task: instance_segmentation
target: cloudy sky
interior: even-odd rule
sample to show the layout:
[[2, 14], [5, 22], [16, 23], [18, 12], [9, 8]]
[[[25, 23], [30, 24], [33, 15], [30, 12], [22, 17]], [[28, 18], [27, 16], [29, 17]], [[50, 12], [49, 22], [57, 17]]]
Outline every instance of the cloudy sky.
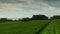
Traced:
[[33, 15], [38, 14], [43, 14], [49, 17], [55, 15], [60, 15], [60, 0], [0, 0], [0, 18], [5, 18], [3, 17], [12, 18], [17, 18], [30, 17]]

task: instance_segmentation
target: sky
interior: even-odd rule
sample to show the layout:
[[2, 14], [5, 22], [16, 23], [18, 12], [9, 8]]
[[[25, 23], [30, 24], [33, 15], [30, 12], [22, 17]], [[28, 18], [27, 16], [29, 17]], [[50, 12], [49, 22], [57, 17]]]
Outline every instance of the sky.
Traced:
[[0, 18], [13, 18], [14, 19], [27, 17], [32, 17], [32, 15], [40, 14], [45, 15], [49, 17], [53, 16], [54, 15], [60, 15], [60, 0], [0, 0]]

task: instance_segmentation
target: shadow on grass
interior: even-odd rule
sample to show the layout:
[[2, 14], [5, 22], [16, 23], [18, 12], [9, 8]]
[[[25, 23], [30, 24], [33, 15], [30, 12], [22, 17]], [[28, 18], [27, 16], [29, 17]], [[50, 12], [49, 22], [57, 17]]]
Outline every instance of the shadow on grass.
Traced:
[[37, 31], [36, 34], [40, 34], [49, 24], [50, 22], [51, 24], [52, 18], [49, 22]]

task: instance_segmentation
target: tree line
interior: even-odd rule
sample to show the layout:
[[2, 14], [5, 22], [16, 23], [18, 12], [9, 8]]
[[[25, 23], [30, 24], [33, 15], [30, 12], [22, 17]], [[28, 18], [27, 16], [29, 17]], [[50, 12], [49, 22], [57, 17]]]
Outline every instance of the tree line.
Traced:
[[[25, 21], [23, 22], [27, 21], [36, 20], [49, 20], [47, 16], [43, 15], [34, 15], [30, 18], [26, 18], [28, 17], [16, 20], [14, 20], [6, 18], [0, 18], [0, 22], [4, 22], [11, 21]], [[59, 14], [58, 16], [56, 15], [50, 18], [51, 20], [52, 18], [55, 19], [60, 19], [60, 18]]]

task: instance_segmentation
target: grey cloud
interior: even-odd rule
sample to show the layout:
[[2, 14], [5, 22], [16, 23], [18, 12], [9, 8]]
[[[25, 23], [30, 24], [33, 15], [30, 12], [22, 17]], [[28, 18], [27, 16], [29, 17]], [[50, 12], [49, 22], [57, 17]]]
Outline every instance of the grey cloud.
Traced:
[[46, 0], [50, 6], [51, 6], [55, 7], [60, 8], [60, 0]]
[[53, 2], [58, 1], [60, 0], [58, 0], [45, 0], [48, 1], [55, 1]]
[[[31, 0], [0, 0], [0, 2], [5, 3], [25, 3]], [[32, 0], [32, 2], [37, 3], [35, 2], [45, 1], [43, 0]]]
[[[44, 7], [44, 6], [47, 7], [47, 5], [44, 5], [46, 1], [48, 3], [48, 5], [53, 6], [53, 7], [60, 7], [60, 1], [59, 0], [32, 0], [32, 2], [31, 3], [28, 3], [30, 0], [0, 0], [0, 2], [2, 2], [2, 3], [22, 3], [23, 6], [27, 6], [25, 7], [26, 9], [40, 10], [41, 7], [40, 6], [43, 6]], [[32, 5], [35, 5], [35, 6], [37, 5], [38, 7], [37, 8], [31, 8]], [[39, 7], [39, 8], [38, 8]]]
[[1, 3], [27, 3], [25, 1], [19, 0], [0, 0]]

